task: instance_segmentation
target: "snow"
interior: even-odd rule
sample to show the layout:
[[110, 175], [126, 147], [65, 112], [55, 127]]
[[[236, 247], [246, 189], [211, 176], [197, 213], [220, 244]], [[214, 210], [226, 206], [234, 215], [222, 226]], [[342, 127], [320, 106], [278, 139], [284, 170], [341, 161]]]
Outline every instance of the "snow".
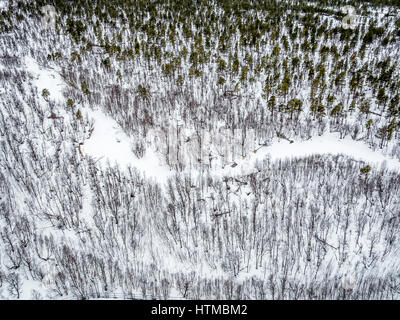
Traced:
[[[56, 71], [47, 69], [40, 67], [38, 63], [31, 57], [27, 56], [25, 59], [25, 64], [28, 71], [34, 75], [35, 79], [35, 83], [38, 89], [39, 95], [41, 96], [43, 89], [47, 89], [50, 93], [50, 99], [61, 101], [65, 99], [62, 94], [62, 90], [64, 83], [61, 77]], [[43, 96], [39, 98], [44, 102]]]
[[47, 294], [46, 288], [43, 285], [40, 281], [37, 281], [29, 279], [23, 279], [23, 287], [21, 297], [22, 300], [29, 300], [33, 299], [32, 292], [34, 290], [38, 293], [39, 293], [42, 298], [46, 298]]
[[[93, 124], [93, 130], [89, 137], [85, 136], [80, 149], [83, 156], [93, 157], [97, 163], [105, 165], [117, 165], [123, 169], [129, 166], [135, 167], [140, 172], [148, 178], [152, 178], [161, 184], [165, 183], [174, 171], [164, 164], [162, 156], [154, 150], [153, 146], [147, 144], [145, 153], [142, 158], [138, 158], [131, 149], [136, 140], [134, 136], [129, 136], [115, 120], [104, 112], [97, 106], [80, 107], [84, 120], [90, 119]], [[261, 148], [255, 154], [249, 149], [249, 155], [243, 159], [235, 159], [237, 166], [233, 168], [229, 165], [222, 169], [215, 165], [210, 172], [216, 176], [245, 174], [253, 172], [257, 162], [267, 158], [274, 160], [297, 157], [302, 157], [317, 154], [342, 154], [351, 157], [356, 160], [364, 161], [374, 166], [384, 165], [390, 169], [396, 170], [400, 168], [400, 162], [383, 154], [380, 150], [372, 150], [366, 143], [353, 140], [348, 137], [341, 139], [337, 133], [326, 133], [308, 140], [291, 143], [283, 139], [275, 139], [272, 144]], [[180, 251], [174, 251], [172, 246], [166, 248], [162, 238], [155, 234], [150, 237], [150, 245], [153, 249], [138, 254], [143, 262], [160, 261], [165, 270], [183, 270], [187, 273], [192, 270], [196, 270], [199, 274], [216, 275], [224, 277], [226, 273], [220, 268], [214, 270], [203, 261], [189, 261], [183, 260]], [[65, 105], [65, 98], [61, 92], [65, 85], [57, 70], [39, 65], [33, 57], [26, 57], [25, 61], [28, 71], [34, 76], [34, 80], [41, 103], [48, 103], [41, 96], [42, 90], [46, 88], [50, 93], [50, 99], [55, 100]], [[357, 265], [364, 256], [358, 246], [350, 242], [348, 262], [341, 270], [330, 273], [343, 274], [343, 287], [350, 287], [354, 285]], [[33, 290], [46, 293], [47, 284], [24, 278], [22, 299], [29, 299]], [[83, 190], [83, 198], [82, 215], [86, 218], [89, 226], [92, 212], [92, 192], [90, 186], [86, 185]], [[261, 279], [266, 270], [251, 270], [240, 272], [237, 278], [238, 284], [244, 279], [255, 274]], [[398, 252], [390, 253], [392, 259], [385, 259], [394, 265], [397, 261]], [[197, 248], [191, 248], [194, 257], [201, 256]], [[334, 245], [339, 245], [335, 242], [336, 234], [327, 240]], [[245, 191], [240, 191], [239, 195], [232, 195], [232, 197], [244, 198]], [[335, 252], [330, 248], [331, 259], [337, 259]], [[261, 83], [256, 83], [258, 93], [262, 92]], [[365, 249], [370, 241], [367, 237], [361, 241], [365, 243]], [[66, 233], [74, 234], [73, 230], [65, 230]], [[59, 238], [60, 242], [68, 238]], [[180, 294], [173, 291], [172, 295]], [[162, 88], [162, 83], [156, 83]], [[5, 93], [2, 87], [0, 93]], [[214, 163], [220, 163], [218, 158]], [[63, 111], [62, 106], [58, 113]], [[107, 223], [113, 222], [110, 218]], [[391, 266], [388, 270], [395, 269]]]
[[262, 148], [255, 153], [251, 153], [247, 158], [241, 161], [237, 161], [238, 165], [234, 168], [229, 167], [224, 170], [228, 172], [246, 173], [252, 168], [257, 161], [261, 161], [268, 156], [273, 160], [289, 158], [302, 157], [320, 154], [330, 154], [334, 155], [341, 154], [351, 157], [356, 160], [365, 162], [378, 167], [385, 164], [388, 169], [395, 170], [400, 170], [400, 161], [383, 154], [378, 150], [374, 151], [363, 142], [353, 140], [349, 137], [340, 140], [338, 133], [325, 133], [324, 135], [312, 138], [306, 141], [296, 141], [292, 143], [286, 140], [276, 141], [270, 145]]
[[84, 153], [93, 157], [104, 164], [109, 161], [111, 165], [118, 164], [121, 168], [129, 166], [135, 167], [147, 177], [155, 178], [158, 182], [165, 182], [171, 173], [167, 167], [160, 164], [156, 154], [151, 148], [147, 148], [145, 155], [139, 160], [132, 151], [132, 140], [121, 128], [116, 121], [99, 110], [83, 109], [88, 117], [94, 120], [94, 130], [89, 140], [88, 138], [80, 148]]
[[389, 169], [400, 169], [400, 161], [384, 155], [378, 151], [374, 151], [367, 146], [364, 142], [354, 140], [349, 137], [343, 139], [339, 139], [339, 134], [335, 133], [327, 133], [322, 136], [316, 137], [306, 141], [300, 142], [295, 142], [291, 144], [287, 141], [283, 141], [273, 144], [265, 150], [270, 154], [272, 159], [281, 158], [306, 156], [314, 154], [343, 154], [351, 157], [357, 160], [365, 161], [374, 165], [378, 165], [383, 162], [386, 162]]
[[[82, 108], [81, 113], [94, 121], [94, 129], [90, 138], [84, 141], [84, 144], [80, 147], [83, 153], [93, 157], [100, 163], [105, 164], [108, 162], [112, 165], [118, 164], [122, 168], [129, 166], [135, 167], [147, 177], [156, 179], [160, 183], [166, 182], [172, 171], [166, 166], [161, 165], [157, 155], [151, 148], [147, 149], [145, 155], [139, 159], [134, 155], [131, 148], [133, 141], [122, 129], [115, 120], [98, 109]], [[65, 101], [61, 90], [65, 85], [57, 71], [42, 67], [32, 57], [26, 56], [25, 63], [28, 71], [34, 75], [35, 82], [40, 96], [43, 89], [49, 90], [50, 94], [50, 99], [58, 101]], [[44, 102], [43, 96], [39, 98]]]
[[[314, 137], [306, 141], [296, 141], [292, 143], [286, 140], [276, 140], [270, 145], [259, 149], [256, 153], [250, 152], [246, 159], [238, 159], [236, 167], [227, 166], [223, 169], [214, 168], [212, 173], [228, 175], [246, 174], [252, 171], [256, 162], [269, 157], [273, 160], [297, 157], [301, 157], [318, 154], [341, 154], [349, 156], [357, 160], [366, 162], [373, 166], [379, 166], [383, 164], [389, 169], [400, 170], [400, 161], [385, 155], [378, 150], [373, 150], [363, 142], [354, 140], [349, 137], [340, 140], [338, 133], [326, 133], [322, 135]], [[160, 161], [159, 156], [151, 147], [147, 147], [145, 154], [142, 158], [138, 159], [132, 151], [133, 139], [126, 134], [115, 120], [98, 109], [82, 108], [82, 112], [85, 116], [94, 121], [94, 129], [89, 139], [85, 140], [81, 148], [83, 153], [92, 157], [104, 165], [108, 162], [112, 165], [118, 164], [122, 168], [129, 166], [135, 167], [148, 178], [152, 178], [162, 184], [166, 182], [172, 173], [171, 169]], [[28, 70], [35, 75], [35, 83], [40, 93], [45, 88], [49, 90], [51, 98], [59, 101], [63, 100], [62, 89], [64, 84], [62, 79], [56, 71], [40, 67], [32, 57], [26, 57], [25, 62]]]
[[[267, 157], [269, 157], [273, 160], [288, 158], [301, 157], [319, 154], [342, 154], [377, 167], [383, 165], [392, 170], [400, 170], [400, 161], [385, 155], [378, 150], [372, 150], [364, 142], [352, 140], [349, 136], [340, 140], [338, 133], [327, 133], [321, 136], [314, 137], [306, 141], [298, 141], [291, 143], [285, 140], [276, 141], [269, 146], [259, 149], [256, 153], [250, 152], [248, 156], [244, 159], [238, 159], [236, 167], [227, 166], [223, 169], [215, 168], [211, 171], [215, 174], [233, 175], [240, 174], [247, 174], [252, 172], [257, 161], [261, 161]], [[88, 110], [88, 116], [94, 119], [95, 124], [93, 133], [90, 139], [86, 140], [81, 148], [83, 152], [95, 158], [104, 163], [108, 161], [112, 164], [117, 164], [122, 167], [131, 166], [135, 167], [147, 177], [155, 178], [159, 183], [165, 183], [172, 172], [167, 165], [162, 164], [157, 153], [149, 146], [143, 158], [139, 159], [133, 154], [131, 146], [134, 141], [130, 138], [112, 118], [106, 115], [101, 110]]]

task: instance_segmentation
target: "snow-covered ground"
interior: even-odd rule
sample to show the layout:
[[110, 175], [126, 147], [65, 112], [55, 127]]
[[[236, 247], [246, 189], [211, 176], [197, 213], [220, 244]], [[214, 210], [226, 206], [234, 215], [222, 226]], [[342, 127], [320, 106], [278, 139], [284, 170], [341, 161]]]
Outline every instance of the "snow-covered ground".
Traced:
[[[349, 136], [341, 140], [338, 134], [334, 133], [327, 133], [318, 137], [314, 137], [306, 141], [297, 141], [291, 144], [286, 140], [276, 140], [270, 145], [259, 149], [256, 153], [250, 152], [246, 158], [236, 160], [237, 166], [233, 168], [226, 165], [224, 169], [216, 168], [212, 170], [213, 173], [226, 175], [245, 174], [251, 172], [254, 168], [255, 163], [269, 156], [273, 160], [288, 158], [308, 156], [318, 154], [342, 154], [367, 163], [374, 167], [386, 166], [389, 170], [400, 170], [400, 161], [383, 154], [378, 150], [372, 150], [364, 142], [352, 140]], [[162, 163], [156, 152], [151, 147], [147, 149], [144, 157], [138, 159], [132, 151], [132, 147], [133, 141], [112, 118], [106, 115], [102, 111], [85, 109], [86, 115], [94, 120], [94, 130], [91, 138], [85, 141], [82, 147], [82, 151], [103, 163], [108, 161], [112, 164], [117, 164], [122, 168], [129, 165], [135, 167], [147, 177], [154, 178], [160, 183], [164, 183], [172, 173], [168, 166]]]
[[[9, 170], [22, 183], [4, 184], [10, 191], [9, 199], [17, 199], [15, 208], [10, 205], [10, 212], [22, 213], [17, 222], [26, 216], [38, 235], [57, 238], [57, 246], [66, 244], [77, 254], [95, 252], [100, 259], [116, 260], [127, 273], [124, 279], [132, 279], [131, 274], [139, 275], [135, 281], [161, 279], [154, 271], [166, 272], [165, 281], [175, 282], [177, 275], [187, 282], [192, 273], [204, 279], [229, 279], [241, 286], [247, 281], [259, 280], [263, 286], [270, 277], [288, 277], [307, 287], [309, 282], [317, 281], [318, 285], [331, 278], [346, 280], [343, 287], [351, 288], [363, 275], [398, 276], [398, 245], [396, 241], [398, 188], [382, 188], [376, 192], [366, 180], [359, 178], [359, 167], [368, 164], [375, 168], [386, 168], [399, 172], [400, 161], [387, 155], [390, 151], [371, 147], [365, 142], [331, 132], [337, 128], [322, 125], [305, 136], [312, 138], [303, 142], [285, 131], [278, 136], [294, 139], [291, 143], [283, 138], [272, 138], [276, 133], [272, 129], [260, 137], [244, 133], [251, 146], [244, 147], [239, 134], [234, 134], [234, 139], [217, 139], [218, 132], [224, 132], [226, 123], [218, 117], [220, 122], [208, 138], [192, 139], [204, 126], [184, 127], [186, 117], [178, 111], [186, 107], [179, 99], [155, 109], [155, 123], [162, 122], [163, 130], [176, 123], [173, 135], [180, 138], [177, 150], [165, 149], [165, 142], [174, 139], [146, 126], [127, 124], [130, 113], [118, 114], [112, 107], [117, 106], [134, 114], [134, 109], [128, 108], [130, 100], [110, 100], [110, 109], [101, 104], [102, 99], [79, 99], [80, 93], [69, 90], [57, 67], [46, 62], [46, 54], [39, 53], [37, 59], [28, 56], [24, 58], [28, 79], [27, 86], [39, 99], [40, 120], [32, 121], [28, 136], [17, 136], [13, 141], [21, 142], [15, 149], [16, 166]], [[27, 273], [23, 274], [21, 299], [50, 295], [54, 280], [64, 266], [51, 260], [38, 262], [43, 278]], [[92, 62], [83, 61], [72, 79], [80, 82], [89, 72], [88, 85], [92, 92], [108, 100], [106, 88], [112, 74], [92, 67]], [[168, 93], [168, 86], [158, 76], [160, 70], [153, 68], [154, 78], [138, 64], [132, 64], [137, 76], [154, 99], [148, 106], [157, 106]], [[350, 157], [325, 158], [341, 175], [334, 176], [330, 170], [322, 170], [315, 158], [301, 159], [300, 163], [312, 164], [311, 169], [298, 171], [305, 175], [294, 174], [297, 162], [258, 163], [267, 159], [276, 160], [307, 157], [311, 155], [341, 155]], [[148, 290], [148, 284], [130, 284], [125, 288], [105, 279], [107, 295], [126, 297], [127, 289], [141, 297], [141, 290]], [[243, 87], [243, 100], [236, 105], [240, 109], [247, 98], [263, 100], [263, 78]], [[35, 162], [35, 189], [29, 183], [32, 171], [24, 170], [24, 176], [18, 176], [19, 160], [31, 154], [32, 158], [43, 159], [43, 163]], [[125, 91], [116, 90], [119, 94], [137, 98], [133, 92], [138, 83], [125, 80], [122, 75], [119, 84]], [[177, 171], [166, 163], [166, 155], [179, 156], [184, 171], [166, 184]], [[130, 166], [147, 178], [155, 180], [156, 184], [135, 175], [120, 180], [118, 172], [125, 171]], [[311, 92], [296, 87], [296, 97], [306, 102]], [[172, 285], [170, 297], [184, 296], [179, 285]], [[393, 187], [392, 179], [398, 173], [390, 172], [382, 183]], [[202, 89], [198, 81], [188, 88], [196, 96]], [[339, 102], [351, 94], [345, 89], [334, 98]], [[37, 104], [37, 99], [26, 100], [24, 92], [15, 90], [28, 107], [31, 100]], [[357, 114], [349, 114], [349, 123], [362, 123]], [[208, 151], [200, 152], [192, 145], [199, 141]], [[217, 235], [227, 237], [220, 242], [219, 253], [214, 241]], [[68, 91], [75, 102], [73, 108], [67, 108]], [[2, 96], [13, 90], [11, 84], [0, 90]], [[3, 158], [14, 151], [13, 143], [9, 143]], [[373, 90], [364, 90], [363, 98], [373, 98]], [[149, 123], [140, 111], [135, 121]], [[205, 97], [212, 96], [213, 83], [206, 88]], [[15, 110], [6, 108], [10, 123]], [[217, 76], [216, 69], [210, 68], [209, 79]], [[283, 271], [284, 263], [298, 269]], [[61, 50], [63, 59], [68, 56], [69, 50], [50, 48]], [[371, 181], [377, 182], [377, 172], [371, 172]], [[169, 117], [156, 112], [170, 109]], [[383, 124], [373, 118], [373, 125], [378, 128]], [[41, 97], [44, 89], [49, 91], [50, 97]], [[226, 147], [233, 154], [221, 156]], [[11, 95], [4, 106], [12, 106]], [[19, 128], [20, 122], [15, 119], [13, 128]], [[8, 232], [13, 235], [17, 234], [11, 225]], [[266, 253], [270, 255], [262, 266], [263, 257]], [[1, 269], [8, 270], [3, 258]], [[355, 195], [339, 185], [348, 186]], [[71, 282], [65, 281], [66, 287], [72, 287]], [[305, 113], [309, 112], [309, 105], [304, 106]], [[94, 159], [96, 166], [89, 162], [88, 158]], [[61, 159], [64, 166], [54, 164]], [[120, 169], [107, 168], [116, 164]], [[152, 92], [162, 92], [159, 97]], [[77, 109], [83, 117], [76, 116]], [[97, 105], [86, 101], [98, 101]], [[54, 190], [60, 184], [64, 188]], [[275, 259], [276, 266], [269, 262]], [[144, 149], [142, 157], [137, 156]]]
[[64, 85], [63, 81], [59, 74], [55, 70], [51, 70], [40, 66], [36, 60], [29, 56], [25, 56], [25, 64], [28, 72], [30, 72], [35, 78], [35, 83], [38, 89], [38, 93], [41, 95], [43, 89], [47, 89], [50, 93], [50, 99], [60, 101], [64, 100], [62, 93], [62, 89]]
[[[270, 145], [259, 149], [256, 153], [250, 152], [246, 158], [236, 160], [237, 167], [227, 166], [223, 169], [215, 168], [212, 173], [226, 175], [243, 174], [251, 172], [256, 162], [270, 156], [272, 160], [295, 157], [300, 157], [318, 154], [342, 154], [377, 167], [384, 165], [389, 169], [400, 170], [400, 161], [385, 155], [378, 150], [372, 150], [363, 142], [354, 140], [349, 137], [342, 139], [335, 133], [326, 133], [306, 141], [296, 141], [292, 143], [284, 139], [276, 140]], [[117, 164], [122, 168], [129, 166], [135, 167], [147, 177], [156, 179], [159, 183], [165, 183], [172, 172], [167, 165], [161, 163], [160, 158], [152, 148], [147, 148], [144, 156], [138, 159], [132, 151], [133, 139], [127, 135], [116, 121], [99, 109], [82, 108], [82, 114], [94, 122], [94, 129], [89, 139], [85, 140], [81, 148], [83, 153], [93, 157], [101, 163]], [[56, 71], [40, 67], [34, 59], [27, 56], [26, 61], [27, 70], [36, 76], [36, 84], [40, 95], [44, 88], [49, 90], [51, 99], [60, 100], [65, 100], [62, 94], [63, 80]]]
[[99, 110], [91, 110], [85, 107], [84, 114], [94, 121], [94, 129], [90, 139], [86, 140], [81, 148], [83, 153], [91, 156], [102, 163], [110, 162], [111, 165], [117, 164], [122, 168], [126, 167], [129, 165], [136, 168], [148, 178], [154, 178], [159, 182], [165, 182], [171, 172], [166, 166], [162, 166], [159, 161], [157, 156], [151, 148], [147, 149], [145, 154], [142, 158], [138, 159], [132, 151], [132, 147], [133, 141], [121, 128], [116, 121]]
[[1, 2], [0, 0], [0, 10], [6, 8], [8, 3], [6, 0], [2, 0]]
[[[233, 169], [237, 172], [246, 172], [247, 168], [252, 168], [256, 160], [260, 161], [268, 155], [273, 160], [288, 158], [301, 157], [319, 154], [330, 154], [334, 155], [341, 154], [354, 158], [356, 160], [363, 161], [377, 167], [385, 164], [388, 169], [395, 170], [400, 170], [400, 161], [385, 155], [378, 150], [373, 150], [363, 142], [354, 140], [348, 137], [340, 139], [338, 133], [326, 133], [321, 136], [313, 137], [309, 140], [305, 141], [296, 141], [292, 143], [286, 140], [275, 141], [270, 145], [262, 148], [255, 153], [251, 153], [247, 158], [238, 162], [238, 166]], [[227, 170], [233, 170], [228, 167]]]

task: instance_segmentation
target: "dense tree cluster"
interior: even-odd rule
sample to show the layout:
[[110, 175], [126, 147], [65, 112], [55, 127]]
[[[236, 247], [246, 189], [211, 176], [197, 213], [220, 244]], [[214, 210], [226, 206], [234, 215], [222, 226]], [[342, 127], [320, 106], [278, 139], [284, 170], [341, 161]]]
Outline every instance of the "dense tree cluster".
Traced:
[[[64, 75], [76, 90], [71, 94], [75, 100], [90, 104], [103, 105], [128, 133], [137, 135], [137, 140], [145, 139], [149, 128], [162, 126], [161, 120], [173, 115], [179, 117], [187, 128], [207, 127], [211, 131], [220, 122], [227, 128], [256, 129], [259, 141], [271, 140], [278, 132], [288, 137], [305, 139], [328, 130], [366, 142], [374, 148], [384, 148], [386, 152], [400, 157], [398, 142], [400, 109], [399, 104], [400, 89], [398, 61], [399, 57], [399, 21], [397, 5], [389, 1], [387, 6], [376, 7], [374, 2], [367, 4], [354, 1], [345, 3], [355, 6], [357, 18], [354, 30], [341, 28], [344, 15], [340, 10], [341, 1], [333, 1], [329, 7], [322, 3], [310, 5], [302, 1], [270, 1], [181, 2], [177, 1], [81, 1], [81, 6], [72, 6], [70, 2], [56, 1], [18, 2], [4, 17], [16, 11], [39, 17], [40, 8], [45, 4], [54, 4], [59, 14], [56, 20], [56, 33], [46, 30], [57, 44], [37, 54], [48, 56], [49, 64], [59, 66], [69, 71]], [[15, 29], [26, 28], [26, 21], [17, 21]], [[383, 10], [385, 17], [379, 18], [373, 14], [374, 10]]]

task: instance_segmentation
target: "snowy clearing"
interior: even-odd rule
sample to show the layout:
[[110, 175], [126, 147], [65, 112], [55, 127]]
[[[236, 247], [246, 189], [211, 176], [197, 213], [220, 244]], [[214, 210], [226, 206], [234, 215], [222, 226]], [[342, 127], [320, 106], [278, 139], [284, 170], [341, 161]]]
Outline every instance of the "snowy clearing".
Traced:
[[266, 156], [270, 156], [272, 160], [299, 157], [320, 154], [330, 154], [334, 155], [341, 154], [351, 157], [359, 161], [364, 161], [373, 166], [379, 166], [385, 163], [388, 169], [395, 170], [400, 170], [400, 161], [386, 156], [377, 150], [375, 151], [370, 148], [363, 142], [353, 140], [348, 137], [339, 140], [339, 135], [335, 133], [327, 133], [322, 136], [312, 138], [306, 141], [295, 141], [294, 143], [284, 140], [276, 141], [269, 146], [262, 148], [255, 153], [251, 153], [248, 158], [238, 162], [238, 166], [234, 168], [226, 168], [227, 171], [240, 172], [246, 173], [254, 164], [257, 160], [262, 161]]
[[[273, 160], [297, 157], [301, 157], [318, 154], [330, 154], [334, 155], [341, 154], [351, 157], [359, 161], [364, 161], [373, 166], [378, 167], [383, 164], [389, 169], [397, 171], [400, 167], [400, 161], [385, 155], [378, 150], [371, 150], [364, 142], [352, 140], [349, 136], [341, 140], [338, 133], [325, 133], [324, 135], [305, 141], [297, 141], [290, 143], [286, 140], [277, 140], [267, 147], [263, 147], [255, 153], [251, 153], [244, 159], [236, 161], [237, 167], [225, 166], [225, 169], [214, 168], [212, 173], [225, 175], [246, 174], [253, 170], [256, 161], [260, 161], [269, 156]], [[117, 164], [123, 168], [129, 165], [136, 168], [147, 177], [152, 178], [161, 183], [165, 183], [172, 172], [167, 165], [161, 163], [160, 158], [152, 148], [147, 148], [144, 156], [139, 160], [132, 151], [133, 140], [125, 133], [117, 122], [100, 110], [92, 110], [88, 108], [82, 108], [83, 114], [94, 121], [94, 129], [90, 139], [86, 139], [81, 149], [84, 153], [94, 158], [103, 164], [108, 162], [112, 165]], [[36, 84], [40, 93], [45, 88], [50, 91], [50, 97], [59, 101], [64, 99], [62, 94], [63, 80], [55, 70], [41, 68], [33, 58], [27, 56], [26, 61], [27, 69], [36, 76]]]
[[94, 120], [94, 128], [93, 133], [90, 138], [85, 141], [82, 147], [84, 153], [93, 157], [97, 160], [104, 164], [108, 162], [112, 165], [117, 164], [123, 168], [129, 165], [136, 168], [147, 177], [154, 178], [159, 182], [165, 182], [171, 172], [166, 166], [162, 166], [159, 161], [156, 154], [149, 147], [146, 151], [145, 155], [139, 160], [132, 151], [132, 144], [133, 142], [116, 122], [116, 121], [99, 110], [91, 110], [85, 107], [84, 112], [87, 117]]

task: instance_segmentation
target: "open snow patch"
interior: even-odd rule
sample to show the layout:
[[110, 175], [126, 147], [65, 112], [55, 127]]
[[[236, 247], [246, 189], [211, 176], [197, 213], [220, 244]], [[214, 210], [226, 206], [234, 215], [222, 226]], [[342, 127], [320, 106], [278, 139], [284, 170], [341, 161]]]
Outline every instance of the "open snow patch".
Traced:
[[[92, 110], [84, 107], [81, 111], [94, 120], [94, 130], [90, 138], [84, 141], [81, 150], [85, 153], [93, 157], [101, 163], [118, 164], [121, 168], [129, 166], [135, 167], [147, 177], [151, 177], [162, 183], [165, 182], [172, 172], [168, 167], [160, 165], [157, 155], [151, 148], [148, 148], [144, 156], [140, 159], [135, 156], [132, 150], [132, 139], [124, 132], [116, 121], [99, 110]], [[64, 101], [62, 89], [65, 85], [64, 81], [56, 71], [48, 68], [41, 67], [33, 57], [25, 56], [25, 64], [27, 69], [34, 77], [34, 82], [38, 89], [42, 103], [46, 103], [41, 95], [43, 89], [47, 89], [50, 93], [50, 98], [59, 101]]]
[[[214, 168], [213, 173], [226, 175], [245, 174], [250, 173], [254, 168], [256, 161], [261, 161], [268, 156], [273, 160], [295, 157], [303, 157], [315, 154], [342, 154], [367, 163], [378, 166], [385, 163], [388, 169], [400, 170], [400, 161], [384, 155], [379, 150], [373, 151], [364, 142], [352, 140], [348, 137], [340, 139], [338, 133], [327, 133], [321, 136], [317, 136], [305, 141], [298, 141], [291, 143], [285, 140], [277, 140], [269, 146], [263, 147], [255, 153], [251, 152], [246, 158], [236, 160], [237, 166], [233, 168], [229, 165], [222, 169]], [[130, 166], [135, 167], [147, 176], [154, 178], [159, 182], [164, 183], [171, 175], [172, 171], [167, 165], [163, 165], [153, 148], [147, 148], [144, 156], [138, 160], [132, 150], [132, 139], [124, 132], [116, 121], [102, 111], [85, 108], [81, 111], [86, 112], [88, 116], [94, 120], [94, 130], [90, 138], [85, 141], [81, 149], [85, 153], [104, 163], [117, 164], [122, 167]], [[25, 57], [26, 68], [35, 76], [35, 83], [40, 93], [45, 88], [49, 90], [51, 99], [63, 101], [62, 88], [65, 84], [59, 74], [54, 70], [40, 67], [33, 57]]]
[[50, 94], [50, 99], [60, 101], [65, 100], [63, 96], [62, 91], [63, 86], [65, 85], [60, 75], [54, 70], [47, 69], [40, 67], [36, 60], [29, 56], [25, 56], [25, 64], [29, 72], [34, 76], [35, 80], [35, 84], [39, 90], [40, 98], [44, 101], [43, 97], [41, 95], [43, 89], [47, 89]]
[[6, 0], [2, 0], [1, 2], [0, 0], [0, 9], [1, 11], [7, 7], [8, 3]]
[[156, 154], [151, 148], [147, 148], [145, 155], [139, 159], [135, 156], [132, 150], [132, 139], [124, 132], [116, 121], [99, 110], [94, 110], [84, 109], [88, 117], [94, 119], [94, 129], [90, 138], [85, 141], [81, 148], [83, 152], [93, 157], [102, 163], [110, 162], [111, 165], [116, 164], [122, 167], [130, 166], [135, 167], [147, 177], [151, 177], [162, 183], [165, 182], [171, 173], [170, 169], [166, 166], [162, 166], [159, 162]]
[[343, 154], [351, 157], [357, 160], [364, 161], [373, 165], [381, 165], [384, 161], [389, 169], [400, 169], [400, 161], [386, 156], [378, 150], [375, 151], [368, 147], [366, 143], [354, 140], [349, 137], [340, 139], [338, 133], [327, 133], [322, 136], [318, 136], [314, 137], [309, 140], [300, 142], [295, 142], [291, 144], [287, 141], [283, 141], [273, 144], [265, 149], [270, 154], [272, 159], [290, 157], [308, 156], [314, 154]]
[[252, 153], [244, 159], [237, 161], [238, 165], [234, 168], [229, 167], [224, 170], [230, 172], [245, 173], [253, 168], [256, 161], [261, 161], [268, 156], [273, 160], [288, 158], [301, 157], [318, 154], [330, 154], [334, 155], [341, 154], [348, 156], [359, 161], [363, 161], [375, 166], [379, 166], [385, 164], [388, 169], [395, 170], [400, 170], [400, 161], [385, 155], [378, 150], [374, 151], [363, 142], [354, 140], [348, 137], [340, 139], [338, 133], [327, 133], [321, 136], [317, 136], [305, 141], [300, 141], [291, 143], [285, 140], [276, 141], [270, 145], [262, 148], [255, 153]]

